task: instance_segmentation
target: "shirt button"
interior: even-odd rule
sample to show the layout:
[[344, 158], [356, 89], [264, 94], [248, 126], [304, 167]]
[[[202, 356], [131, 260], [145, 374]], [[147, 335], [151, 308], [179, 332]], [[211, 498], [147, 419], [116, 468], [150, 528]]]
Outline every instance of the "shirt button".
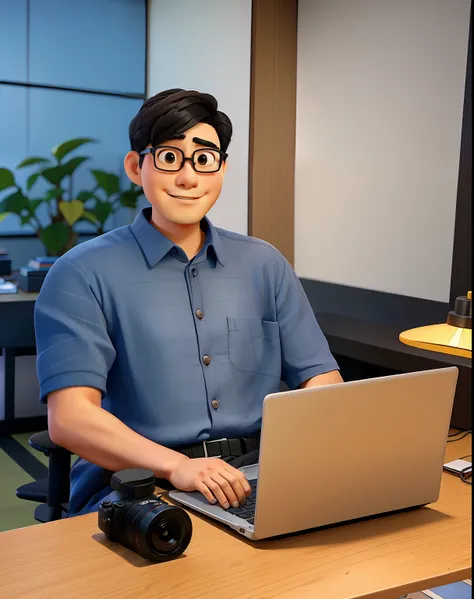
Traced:
[[192, 271], [192, 275], [194, 278], [198, 276], [198, 272], [196, 268], [193, 268]]
[[211, 403], [212, 408], [216, 410], [219, 408], [219, 401], [217, 400], [213, 400]]
[[202, 359], [203, 363], [207, 366], [210, 365], [211, 361], [211, 359], [208, 355], [204, 355]]
[[203, 319], [204, 315], [204, 313], [201, 309], [197, 309], [195, 313], [196, 317], [199, 319]]

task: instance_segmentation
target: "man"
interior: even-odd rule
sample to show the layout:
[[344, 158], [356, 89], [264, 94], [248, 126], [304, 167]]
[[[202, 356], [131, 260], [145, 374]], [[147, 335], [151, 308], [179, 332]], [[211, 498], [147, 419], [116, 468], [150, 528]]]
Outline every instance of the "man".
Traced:
[[275, 248], [260, 240], [214, 228], [205, 215], [218, 199], [226, 168], [227, 150], [233, 130], [229, 118], [219, 110], [212, 95], [172, 88], [145, 101], [129, 128], [131, 148], [123, 161], [129, 179], [142, 187], [151, 207], [140, 212], [131, 226], [121, 227], [74, 248], [56, 262], [48, 274], [36, 304], [35, 316], [38, 356], [37, 366], [42, 400], [48, 404], [48, 423], [51, 440], [81, 456], [71, 470], [70, 515], [93, 511], [110, 491], [106, 473], [132, 467], [147, 468], [179, 490], [198, 490], [212, 503], [237, 506], [251, 490], [237, 466], [257, 456], [263, 397], [277, 391], [282, 377], [291, 388], [337, 383], [342, 380], [299, 281], [289, 264]]

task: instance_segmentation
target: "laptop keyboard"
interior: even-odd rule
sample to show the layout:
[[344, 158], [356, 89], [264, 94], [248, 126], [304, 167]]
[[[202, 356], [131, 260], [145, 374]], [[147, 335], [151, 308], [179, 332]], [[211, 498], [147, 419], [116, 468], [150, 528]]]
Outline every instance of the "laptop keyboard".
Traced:
[[254, 480], [248, 481], [251, 488], [251, 494], [246, 498], [244, 503], [237, 508], [229, 508], [227, 511], [232, 514], [237, 516], [245, 520], [250, 524], [254, 525], [254, 521], [256, 502], [257, 481], [255, 478]]

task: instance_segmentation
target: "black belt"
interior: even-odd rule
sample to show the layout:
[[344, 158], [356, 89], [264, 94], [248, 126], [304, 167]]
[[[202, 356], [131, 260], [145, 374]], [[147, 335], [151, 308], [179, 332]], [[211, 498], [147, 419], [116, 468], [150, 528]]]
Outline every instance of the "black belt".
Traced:
[[239, 457], [245, 454], [258, 449], [260, 445], [260, 437], [252, 437], [250, 438], [225, 438], [200, 442], [186, 447], [176, 448], [174, 449], [190, 458], [197, 458], [214, 457], [218, 458]]

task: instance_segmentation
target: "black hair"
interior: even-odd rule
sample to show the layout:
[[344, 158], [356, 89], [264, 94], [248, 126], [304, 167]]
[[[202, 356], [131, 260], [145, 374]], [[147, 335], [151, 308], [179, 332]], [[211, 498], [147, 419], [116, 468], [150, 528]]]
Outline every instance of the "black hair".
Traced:
[[129, 125], [129, 135], [131, 149], [140, 152], [146, 148], [148, 144], [155, 146], [167, 140], [176, 138], [190, 128], [201, 122], [211, 125], [216, 131], [219, 138], [221, 151], [226, 152], [232, 136], [232, 124], [228, 116], [219, 110], [217, 100], [210, 94], [177, 88], [163, 91], [147, 99]]

